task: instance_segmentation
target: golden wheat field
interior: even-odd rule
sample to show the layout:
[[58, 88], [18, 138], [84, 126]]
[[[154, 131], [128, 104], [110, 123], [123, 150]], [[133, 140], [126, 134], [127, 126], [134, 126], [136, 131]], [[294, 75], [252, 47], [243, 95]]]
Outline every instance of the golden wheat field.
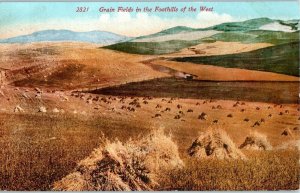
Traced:
[[[37, 43], [20, 45], [0, 45], [0, 175], [0, 190], [49, 190], [88, 191], [111, 190], [119, 191], [144, 190], [299, 190], [300, 107], [298, 103], [298, 77], [268, 72], [226, 68], [214, 66], [188, 64], [165, 60], [175, 54], [165, 55], [161, 57], [122, 53], [101, 48], [97, 45], [84, 43]], [[186, 80], [180, 76], [182, 72], [198, 74], [197, 80]], [[226, 43], [217, 42], [215, 46], [220, 45], [222, 50]], [[255, 44], [246, 49], [254, 50]], [[258, 45], [258, 49], [270, 45]], [[186, 54], [186, 49], [177, 54]]]

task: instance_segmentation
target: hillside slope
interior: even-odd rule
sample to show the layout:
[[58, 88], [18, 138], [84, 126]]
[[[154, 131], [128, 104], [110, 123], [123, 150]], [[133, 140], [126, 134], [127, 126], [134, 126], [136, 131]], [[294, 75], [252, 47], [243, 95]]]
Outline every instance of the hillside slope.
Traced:
[[299, 41], [297, 42], [289, 43], [260, 49], [249, 52], [243, 53], [224, 55], [215, 56], [195, 57], [190, 57], [176, 58], [172, 60], [180, 62], [190, 62], [198, 64], [212, 65], [233, 68], [249, 69], [252, 70], [265, 71], [278, 73], [295, 76], [299, 76]]

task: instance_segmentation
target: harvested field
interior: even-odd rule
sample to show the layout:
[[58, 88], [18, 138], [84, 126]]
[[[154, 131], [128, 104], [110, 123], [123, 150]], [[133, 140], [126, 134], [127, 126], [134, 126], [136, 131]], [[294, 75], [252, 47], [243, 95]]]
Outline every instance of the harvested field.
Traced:
[[171, 97], [202, 99], [215, 99], [255, 101], [274, 103], [298, 103], [298, 82], [249, 82], [237, 81], [231, 82], [209, 81], [186, 80], [181, 78], [162, 78], [160, 79], [154, 79], [146, 81], [130, 83], [114, 87], [109, 87], [97, 90], [91, 91], [91, 93], [94, 93], [110, 95], [135, 96]]
[[[184, 70], [166, 66], [155, 69], [148, 62], [170, 62], [155, 57], [126, 54], [100, 48], [96, 45], [76, 43], [40, 43], [32, 44], [18, 45], [16, 51], [13, 45], [0, 45], [1, 52], [0, 69], [0, 147], [0, 177], [0, 190], [7, 190], [187, 190], [294, 190], [299, 188], [299, 142], [300, 136], [299, 129], [298, 81], [284, 75], [250, 71], [246, 81], [229, 81], [239, 69], [227, 69], [235, 72], [220, 76], [221, 67], [205, 69], [210, 81], [189, 80], [182, 78], [194, 70], [188, 67]], [[212, 133], [211, 127], [223, 130]], [[197, 146], [191, 148], [193, 141]], [[221, 78], [213, 80], [217, 75]], [[194, 157], [189, 154], [195, 152]]]

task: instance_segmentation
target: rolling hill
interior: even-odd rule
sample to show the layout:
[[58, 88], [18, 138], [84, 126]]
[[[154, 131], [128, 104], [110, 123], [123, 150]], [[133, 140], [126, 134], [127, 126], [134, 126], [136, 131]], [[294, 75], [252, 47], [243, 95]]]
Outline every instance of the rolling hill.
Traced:
[[299, 39], [299, 31], [297, 31], [299, 26], [299, 20], [290, 20], [286, 21], [280, 20], [275, 20], [267, 18], [258, 18], [239, 22], [233, 22], [225, 23], [202, 29], [197, 29], [181, 26], [170, 28], [154, 34], [134, 38], [128, 41], [115, 44], [104, 47], [105, 48], [129, 53], [151, 55], [167, 54], [176, 52], [182, 49], [202, 43], [209, 43], [218, 41], [231, 42], [254, 43], [270, 43], [275, 45], [288, 43], [298, 41]]
[[42, 42], [48, 42], [46, 41], [52, 42], [63, 41], [84, 42], [102, 44], [112, 44], [124, 41], [131, 39], [125, 36], [124, 36], [109, 32], [103, 31], [78, 32], [76, 32], [68, 30], [43, 30], [45, 31], [40, 31], [32, 33], [33, 34], [19, 36], [6, 39], [2, 39], [1, 38], [0, 43], [21, 43]]
[[194, 57], [190, 57], [176, 58], [171, 60], [181, 62], [189, 62], [204, 65], [209, 65], [220, 66], [230, 68], [237, 68], [253, 70], [273, 72], [278, 73], [295, 76], [299, 76], [299, 41], [296, 42], [288, 43], [260, 49], [249, 52], [234, 54], [222, 55], [216, 56]]
[[106, 46], [103, 48], [129, 53], [135, 54], [150, 55], [155, 55], [172, 53], [180, 50], [184, 48], [196, 45], [200, 43], [202, 41], [196, 40], [192, 41], [178, 40], [170, 40], [172, 41], [156, 42], [124, 42]]

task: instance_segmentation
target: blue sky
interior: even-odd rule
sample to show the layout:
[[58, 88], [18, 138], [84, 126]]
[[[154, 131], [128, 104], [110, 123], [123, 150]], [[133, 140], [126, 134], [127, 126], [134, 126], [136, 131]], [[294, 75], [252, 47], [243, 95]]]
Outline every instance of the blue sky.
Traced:
[[[132, 2], [92, 2], [87, 3], [77, 2], [20, 2], [16, 3], [0, 2], [0, 38], [5, 38], [17, 35], [32, 33], [34, 31], [46, 29], [67, 29], [79, 31], [104, 30], [131, 36], [143, 35], [156, 32], [166, 28], [173, 27], [177, 25], [185, 25], [191, 27], [205, 27], [224, 22], [245, 20], [253, 18], [266, 17], [277, 19], [299, 19], [300, 10], [298, 1], [280, 2], [267, 2], [202, 2], [160, 2], [156, 3], [142, 2], [138, 3]], [[162, 7], [175, 6], [179, 8], [192, 6], [198, 8], [201, 6], [214, 7], [214, 11], [211, 13], [188, 12], [170, 13], [138, 13], [134, 12], [130, 14], [126, 13], [101, 13], [97, 10], [101, 7], [112, 7], [116, 8], [119, 6], [136, 8], [138, 6], [142, 8], [147, 6], [152, 7], [158, 6]], [[75, 11], [77, 6], [84, 6], [89, 7], [89, 12], [85, 13], [76, 13]]]

